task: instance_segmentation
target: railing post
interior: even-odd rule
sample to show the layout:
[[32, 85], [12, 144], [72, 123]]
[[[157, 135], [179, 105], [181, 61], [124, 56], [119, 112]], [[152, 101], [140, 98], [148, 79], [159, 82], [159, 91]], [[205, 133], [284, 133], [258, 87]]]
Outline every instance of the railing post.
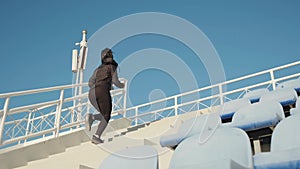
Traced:
[[124, 96], [123, 101], [123, 117], [126, 117], [127, 113], [126, 106], [127, 108], [127, 80], [124, 80], [124, 84], [125, 84], [124, 89], [123, 93], [124, 91], [124, 95], [123, 98]]
[[138, 107], [136, 107], [135, 110], [135, 126], [139, 125], [138, 124]]
[[0, 125], [0, 144], [1, 146], [3, 142], [2, 138], [3, 139], [4, 126], [7, 114], [8, 114], [9, 103], [10, 101], [10, 97], [7, 97], [5, 101], [4, 107], [3, 111], [4, 110], [2, 117], [0, 117], [1, 122]]
[[[26, 137], [29, 133], [29, 128], [31, 120], [32, 112], [31, 110], [28, 116], [28, 119], [26, 129], [26, 135], [25, 133]], [[25, 138], [24, 143], [27, 142], [27, 138], [26, 140]]]
[[274, 70], [270, 70], [270, 73], [272, 85], [273, 90], [277, 89], [276, 88], [276, 85], [274, 75]]
[[87, 107], [86, 116], [89, 112], [90, 114], [91, 105], [89, 100], [88, 98], [87, 105]]
[[60, 124], [61, 113], [64, 97], [64, 89], [62, 89], [60, 93], [60, 97], [58, 105], [57, 104], [56, 114], [55, 127], [56, 125], [55, 137], [58, 137], [59, 136]]
[[[75, 116], [74, 115], [77, 110], [77, 103], [78, 103], [77, 99], [73, 99], [73, 115], [72, 119], [74, 122], [74, 118]], [[73, 97], [79, 96], [78, 95], [78, 91], [77, 93], [78, 87], [78, 86], [74, 87], [71, 89], [74, 90]], [[75, 84], [78, 84], [78, 71], [76, 74], [76, 80]]]
[[76, 119], [77, 122], [81, 121], [82, 117], [82, 109], [83, 111], [82, 104], [82, 99], [78, 99], [80, 100], [76, 103], [78, 104], [77, 110], [78, 109], [76, 117], [77, 117], [77, 121]]
[[179, 115], [178, 114], [178, 98], [176, 95], [174, 98], [174, 102], [175, 116]]
[[219, 93], [220, 101], [220, 105], [224, 103], [223, 94], [222, 84], [220, 84], [218, 85], [219, 89]]

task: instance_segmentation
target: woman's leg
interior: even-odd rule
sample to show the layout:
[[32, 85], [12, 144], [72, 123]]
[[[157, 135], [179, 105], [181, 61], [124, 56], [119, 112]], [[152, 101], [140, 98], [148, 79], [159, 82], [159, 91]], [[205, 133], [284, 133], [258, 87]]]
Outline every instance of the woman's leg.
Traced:
[[110, 119], [111, 118], [112, 104], [111, 102], [106, 102], [102, 103], [97, 103], [99, 104], [100, 112], [101, 112], [100, 116], [102, 116], [101, 121], [98, 126], [98, 128], [96, 132], [96, 136], [97, 134], [99, 138], [100, 138], [103, 132], [107, 126]]
[[96, 92], [95, 88], [91, 89], [89, 92], [89, 96], [88, 97], [90, 102], [95, 109], [99, 112], [100, 112], [100, 111], [97, 100], [96, 96]]
[[112, 106], [112, 100], [110, 94], [109, 88], [105, 87], [101, 86], [103, 87], [99, 87], [95, 88], [95, 92], [96, 100], [98, 107], [98, 109], [97, 110], [101, 113], [92, 116], [93, 118], [93, 120], [99, 120], [100, 122], [99, 124], [96, 132], [94, 136], [93, 134], [92, 142], [96, 144], [103, 143], [103, 140], [100, 139], [101, 136], [107, 126], [111, 116]]
[[102, 121], [103, 119], [103, 115], [99, 112], [101, 112], [100, 110], [99, 101], [96, 96], [96, 89], [94, 88], [95, 89], [91, 89], [89, 92], [89, 100], [92, 105], [99, 113], [95, 114], [88, 114], [93, 122], [95, 120]]
[[102, 121], [104, 118], [102, 114], [100, 113], [96, 114], [94, 114], [93, 117], [94, 120]]
[[[96, 96], [96, 92], [95, 88], [91, 89], [90, 89], [89, 93], [88, 98], [93, 107], [99, 112], [100, 112], [99, 106], [98, 103]], [[90, 132], [91, 130], [92, 125], [95, 120], [101, 120], [101, 115], [99, 118], [97, 115], [96, 119], [92, 113], [87, 113], [86, 115], [86, 119], [84, 120], [86, 120], [85, 124], [86, 122], [86, 127]]]

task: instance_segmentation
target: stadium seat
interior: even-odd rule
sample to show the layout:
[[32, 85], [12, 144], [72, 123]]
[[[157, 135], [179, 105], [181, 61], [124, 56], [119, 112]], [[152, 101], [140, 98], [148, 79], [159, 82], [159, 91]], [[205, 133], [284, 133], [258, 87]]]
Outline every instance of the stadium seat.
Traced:
[[106, 158], [102, 163], [99, 169], [131, 169], [135, 168], [152, 169], [158, 169], [158, 154], [156, 150], [156, 149], [151, 146], [149, 146], [143, 145], [145, 146], [140, 146], [132, 147], [116, 152], [113, 153]]
[[218, 114], [214, 113], [210, 113], [212, 114], [205, 114], [197, 116], [194, 118], [189, 119], [183, 122], [179, 129], [172, 134], [167, 133], [160, 137], [160, 145], [163, 147], [172, 147], [176, 146], [185, 139], [196, 134], [202, 133], [204, 135], [209, 135], [213, 132], [215, 128], [219, 127], [221, 124], [221, 120]]
[[295, 103], [298, 97], [296, 91], [292, 88], [282, 88], [284, 89], [279, 89], [271, 91], [266, 94], [263, 95], [260, 99], [260, 101], [264, 101], [273, 100], [277, 101], [283, 106], [291, 105]]
[[281, 83], [277, 85], [277, 89], [290, 88], [294, 88], [294, 90], [297, 90], [295, 91], [300, 92], [300, 78], [295, 79], [289, 80], [288, 80]]
[[249, 99], [251, 103], [253, 103], [258, 102], [261, 96], [269, 92], [270, 91], [266, 88], [262, 88], [260, 89], [256, 89], [248, 92], [243, 95], [243, 98], [245, 98]]
[[296, 103], [295, 104], [295, 108], [290, 109], [290, 115], [300, 114], [300, 99], [298, 96]]
[[242, 108], [240, 109], [233, 115], [232, 122], [227, 125], [228, 126], [240, 128], [246, 131], [251, 131], [273, 126], [274, 126], [285, 117], [282, 106], [278, 103], [278, 102], [270, 100], [272, 101], [261, 101]]
[[247, 106], [251, 104], [249, 99], [245, 98], [240, 98], [242, 99], [237, 99], [226, 102], [218, 107], [214, 110], [213, 111], [220, 114], [221, 119], [223, 120], [227, 119], [231, 119], [233, 115], [236, 111], [242, 107]]
[[275, 128], [271, 140], [271, 148], [270, 152], [264, 152], [256, 154], [253, 157], [254, 161], [255, 169], [284, 169], [296, 169], [300, 168], [300, 134], [299, 130], [300, 114], [288, 117], [280, 122]]
[[226, 128], [220, 127], [214, 131], [213, 135], [205, 140], [200, 142], [202, 136], [196, 135], [188, 138], [179, 144], [175, 150], [170, 163], [169, 169], [238, 169], [253, 169], [253, 163], [252, 152], [249, 139], [246, 133], [240, 129], [236, 128]]

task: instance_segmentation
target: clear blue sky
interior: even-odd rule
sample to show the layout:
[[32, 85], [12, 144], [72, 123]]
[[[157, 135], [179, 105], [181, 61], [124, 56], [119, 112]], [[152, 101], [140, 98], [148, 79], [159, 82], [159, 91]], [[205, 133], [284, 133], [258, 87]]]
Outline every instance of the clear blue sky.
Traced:
[[[184, 19], [193, 24], [204, 33], [214, 46], [222, 62], [227, 79], [231, 79], [252, 73], [299, 60], [300, 56], [300, 1], [294, 0], [253, 0], [249, 1], [241, 0], [218, 1], [214, 0], [174, 1], [169, 0], [163, 1], [159, 0], [143, 1], [132, 0], [124, 1], [111, 0], [107, 1], [83, 1], [75, 0], [69, 1], [13, 0], [1, 2], [0, 11], [1, 31], [0, 51], [1, 49], [0, 84], [0, 93], [9, 92], [68, 84], [72, 84], [71, 59], [71, 50], [75, 47], [74, 43], [81, 40], [81, 30], [88, 29], [88, 38], [105, 25], [119, 18], [132, 14], [144, 12], [159, 12], [174, 15]], [[159, 48], [173, 53], [180, 57], [192, 71], [198, 83], [198, 87], [209, 85], [209, 80], [205, 74], [205, 70], [202, 64], [192, 52], [187, 47], [175, 40], [170, 38], [156, 35], [145, 35], [130, 38], [123, 41], [113, 47], [117, 61], [121, 62], [129, 55], [137, 51], [150, 48]], [[146, 102], [149, 97], [149, 93], [160, 89], [168, 96], [178, 93], [179, 88], [175, 78], [168, 75], [162, 71], [152, 69], [139, 73], [132, 82], [130, 89], [133, 104]], [[127, 76], [121, 71], [126, 68], [120, 67], [120, 75]]]

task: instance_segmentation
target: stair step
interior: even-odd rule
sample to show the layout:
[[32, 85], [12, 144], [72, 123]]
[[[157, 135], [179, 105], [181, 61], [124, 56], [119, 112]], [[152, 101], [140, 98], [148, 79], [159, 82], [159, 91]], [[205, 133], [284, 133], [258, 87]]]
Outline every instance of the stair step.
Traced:
[[80, 165], [79, 168], [80, 169], [95, 169], [84, 165]]

